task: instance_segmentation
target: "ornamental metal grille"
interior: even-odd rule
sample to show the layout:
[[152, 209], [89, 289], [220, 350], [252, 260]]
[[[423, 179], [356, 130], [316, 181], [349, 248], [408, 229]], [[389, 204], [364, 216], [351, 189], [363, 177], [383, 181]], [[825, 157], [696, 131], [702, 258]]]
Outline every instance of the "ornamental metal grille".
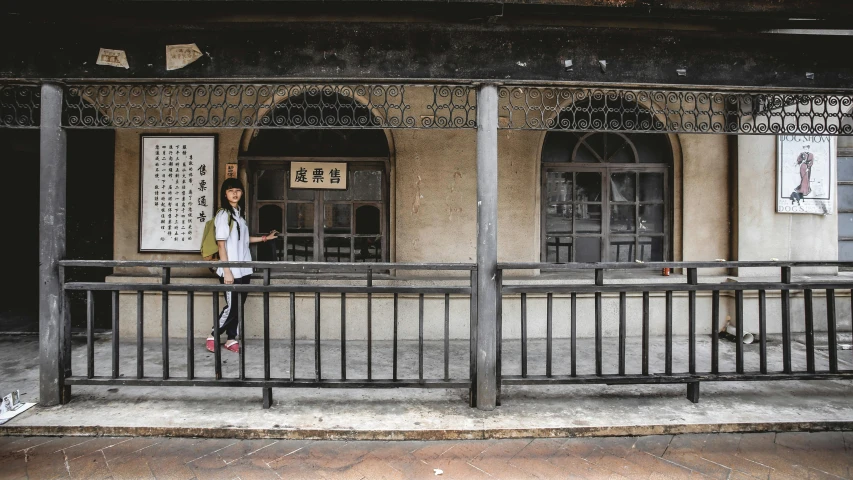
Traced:
[[[69, 128], [322, 128], [326, 129], [375, 128], [477, 128], [476, 85], [382, 84], [201, 84], [67, 83], [63, 100], [62, 126]], [[847, 93], [648, 89], [507, 85], [499, 86], [499, 129], [613, 132], [853, 135], [853, 94]], [[39, 126], [40, 90], [38, 85], [0, 84], [0, 128], [34, 128]]]
[[116, 84], [90, 85], [71, 84], [66, 88], [64, 126], [74, 128], [171, 128], [175, 127], [210, 128], [476, 128], [476, 91], [472, 86], [297, 84], [161, 84], [156, 85]]
[[0, 128], [31, 128], [39, 126], [40, 114], [39, 110], [40, 104], [40, 88], [36, 85], [0, 85]]
[[501, 86], [499, 92], [501, 128], [518, 129], [580, 131], [698, 133], [846, 135], [853, 133], [853, 94], [829, 94], [705, 91], [509, 86]]

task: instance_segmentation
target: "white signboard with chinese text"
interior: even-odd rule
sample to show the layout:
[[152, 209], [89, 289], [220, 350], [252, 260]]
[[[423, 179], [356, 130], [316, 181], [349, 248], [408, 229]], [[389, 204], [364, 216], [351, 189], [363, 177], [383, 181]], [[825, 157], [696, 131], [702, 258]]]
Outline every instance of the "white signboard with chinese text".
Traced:
[[832, 136], [779, 135], [777, 141], [777, 213], [832, 214], [834, 201], [832, 197], [833, 185], [834, 146]]
[[216, 136], [142, 136], [141, 145], [140, 222], [139, 251], [199, 252], [205, 222], [213, 216], [218, 193], [216, 183]]
[[290, 173], [290, 189], [326, 189], [347, 190], [347, 163], [304, 162], [291, 162]]

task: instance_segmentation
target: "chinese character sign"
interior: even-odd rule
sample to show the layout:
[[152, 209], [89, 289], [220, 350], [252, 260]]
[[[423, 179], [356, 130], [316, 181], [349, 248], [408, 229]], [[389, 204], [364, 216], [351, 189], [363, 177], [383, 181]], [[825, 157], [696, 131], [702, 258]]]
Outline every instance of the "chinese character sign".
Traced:
[[296, 162], [291, 162], [290, 173], [290, 188], [295, 189], [322, 189], [347, 190], [347, 163]]
[[825, 136], [782, 135], [777, 137], [777, 213], [833, 214], [833, 194], [833, 167], [835, 161], [833, 137]]
[[205, 223], [212, 217], [217, 194], [215, 171], [216, 161], [216, 136], [143, 136], [142, 141], [139, 250], [147, 251], [198, 252]]

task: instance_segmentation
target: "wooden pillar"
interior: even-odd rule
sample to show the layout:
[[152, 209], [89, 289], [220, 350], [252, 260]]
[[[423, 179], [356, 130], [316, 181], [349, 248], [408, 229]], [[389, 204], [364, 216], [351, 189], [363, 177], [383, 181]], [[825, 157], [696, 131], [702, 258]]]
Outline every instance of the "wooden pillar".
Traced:
[[62, 88], [55, 84], [43, 84], [41, 88], [40, 127], [40, 186], [39, 273], [39, 354], [40, 361], [39, 403], [46, 406], [68, 403], [70, 396], [70, 388], [64, 385], [65, 378], [70, 372], [70, 323], [65, 320], [67, 308], [62, 288], [63, 277], [57, 262], [64, 258], [66, 250], [66, 135], [61, 126], [62, 98]]
[[476, 363], [476, 407], [482, 410], [492, 410], [496, 407], [497, 391], [496, 366], [497, 319], [496, 311], [499, 292], [496, 287], [497, 261], [498, 177], [497, 137], [498, 117], [498, 102], [497, 87], [493, 85], [481, 85], [478, 90], [477, 99], [477, 255], [478, 281], [477, 290]]

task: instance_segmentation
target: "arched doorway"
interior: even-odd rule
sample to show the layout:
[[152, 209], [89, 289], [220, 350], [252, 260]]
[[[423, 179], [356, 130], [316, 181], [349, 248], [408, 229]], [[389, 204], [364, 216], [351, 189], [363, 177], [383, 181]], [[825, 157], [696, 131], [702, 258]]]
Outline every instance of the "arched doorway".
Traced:
[[[365, 124], [371, 113], [367, 108], [351, 99], [335, 93], [317, 94], [288, 99], [287, 108], [273, 109], [273, 124], [284, 126], [317, 123], [333, 127], [320, 129], [262, 129], [257, 131], [240, 157], [247, 174], [249, 197], [248, 201], [250, 229], [262, 233], [275, 229], [284, 234], [277, 241], [260, 247], [256, 257], [260, 260], [306, 261], [313, 262], [388, 262], [390, 148], [385, 132], [379, 129], [357, 129], [336, 127]], [[347, 189], [343, 190], [299, 189], [291, 188], [291, 162], [316, 162], [345, 164]], [[312, 122], [311, 118], [324, 118], [323, 122]], [[333, 104], [347, 108], [332, 108]]]
[[673, 155], [669, 139], [665, 134], [588, 132], [548, 132], [545, 137], [542, 151], [541, 188], [541, 259], [548, 262], [661, 261], [671, 258], [672, 173]]

